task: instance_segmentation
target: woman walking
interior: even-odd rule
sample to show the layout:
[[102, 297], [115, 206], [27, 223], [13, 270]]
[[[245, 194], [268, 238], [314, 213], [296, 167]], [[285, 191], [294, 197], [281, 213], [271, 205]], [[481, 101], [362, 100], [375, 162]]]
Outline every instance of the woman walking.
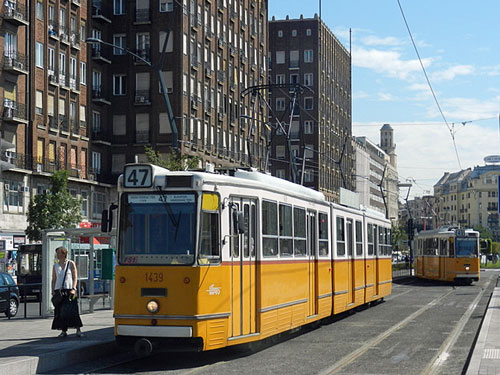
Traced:
[[52, 295], [58, 294], [62, 295], [61, 302], [55, 304], [54, 318], [52, 325], [52, 330], [62, 330], [58, 337], [67, 337], [67, 328], [77, 328], [76, 337], [84, 337], [80, 330], [83, 325], [79, 315], [76, 297], [77, 277], [77, 270], [74, 262], [67, 259], [67, 249], [63, 247], [58, 247], [56, 251], [58, 262], [54, 264], [52, 274]]

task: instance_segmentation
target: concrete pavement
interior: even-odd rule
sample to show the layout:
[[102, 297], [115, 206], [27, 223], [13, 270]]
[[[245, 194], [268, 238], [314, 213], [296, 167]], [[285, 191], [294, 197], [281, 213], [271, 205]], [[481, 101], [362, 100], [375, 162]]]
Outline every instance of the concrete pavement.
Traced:
[[101, 310], [90, 314], [81, 315], [83, 326], [82, 331], [86, 336], [82, 338], [76, 338], [74, 329], [68, 330], [69, 335], [65, 338], [56, 337], [61, 332], [51, 330], [52, 319], [16, 319], [8, 320], [4, 318], [0, 318], [0, 375], [21, 375], [41, 373], [47, 373], [57, 369], [104, 356], [115, 354], [118, 350], [114, 339], [112, 310]]
[[[74, 330], [70, 330], [67, 338], [58, 338], [59, 331], [50, 330], [52, 319], [18, 319], [8, 320], [4, 318], [0, 318], [0, 375], [21, 375], [41, 373], [47, 373], [76, 364], [116, 354], [119, 350], [114, 340], [112, 310], [100, 310], [90, 314], [82, 315], [84, 338], [77, 338]], [[497, 286], [494, 290], [483, 321], [471, 358], [466, 374], [471, 375], [482, 374], [500, 374], [500, 287]]]

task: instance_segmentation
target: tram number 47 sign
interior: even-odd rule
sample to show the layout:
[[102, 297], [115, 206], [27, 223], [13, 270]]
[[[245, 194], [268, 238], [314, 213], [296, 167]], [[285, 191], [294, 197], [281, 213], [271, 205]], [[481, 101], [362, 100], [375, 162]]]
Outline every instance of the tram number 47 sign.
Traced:
[[152, 186], [152, 170], [150, 166], [144, 165], [134, 165], [130, 166], [126, 166], [124, 173], [124, 186], [131, 188], [146, 188]]

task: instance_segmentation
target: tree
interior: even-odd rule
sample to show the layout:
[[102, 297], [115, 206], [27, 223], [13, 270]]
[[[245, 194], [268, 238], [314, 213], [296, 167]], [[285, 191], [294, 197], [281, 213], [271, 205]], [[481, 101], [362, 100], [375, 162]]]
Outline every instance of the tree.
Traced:
[[394, 251], [399, 251], [402, 247], [402, 241], [408, 239], [408, 236], [404, 227], [400, 225], [397, 225], [393, 224], [391, 230], [391, 244]]
[[163, 159], [158, 151], [155, 150], [148, 146], [145, 146], [145, 153], [149, 163], [174, 171], [179, 171], [191, 169], [195, 169], [198, 167], [200, 159], [199, 157], [185, 155], [181, 155], [178, 153], [170, 153], [165, 160]]
[[493, 240], [493, 235], [489, 229], [481, 226], [478, 226], [474, 228], [474, 229], [479, 232], [480, 236], [480, 238], [484, 239], [488, 239]]
[[33, 241], [40, 241], [42, 237], [42, 230], [47, 229], [57, 229], [75, 227], [81, 220], [81, 204], [80, 199], [73, 198], [67, 189], [69, 172], [65, 170], [61, 170], [53, 173], [50, 180], [50, 190], [41, 194], [37, 194], [30, 202], [27, 215], [28, 226], [25, 232], [29, 239]]

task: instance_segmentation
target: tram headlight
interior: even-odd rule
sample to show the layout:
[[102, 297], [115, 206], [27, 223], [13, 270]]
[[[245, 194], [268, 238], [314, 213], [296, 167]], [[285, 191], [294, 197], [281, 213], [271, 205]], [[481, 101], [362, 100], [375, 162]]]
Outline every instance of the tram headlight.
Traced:
[[150, 300], [147, 304], [146, 307], [147, 311], [151, 313], [155, 313], [158, 312], [159, 308], [159, 306], [158, 302], [154, 300]]

